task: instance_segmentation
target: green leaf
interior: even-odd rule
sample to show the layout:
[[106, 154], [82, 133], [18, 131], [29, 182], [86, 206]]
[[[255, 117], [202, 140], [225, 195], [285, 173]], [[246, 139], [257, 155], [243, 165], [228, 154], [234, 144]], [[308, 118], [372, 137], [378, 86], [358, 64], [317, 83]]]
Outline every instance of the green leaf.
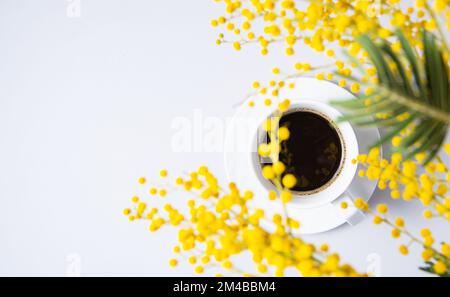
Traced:
[[370, 148], [376, 147], [390, 140], [404, 129], [415, 120], [415, 114], [414, 116], [410, 116], [407, 120], [404, 121], [399, 123], [382, 136], [379, 140], [372, 144], [371, 144]]
[[381, 49], [374, 44], [370, 38], [366, 35], [362, 35], [356, 39], [364, 48], [368, 53], [373, 63], [377, 69], [378, 76], [381, 83], [387, 85], [392, 86], [393, 82], [394, 82], [395, 78], [389, 67], [387, 62], [384, 57]]
[[[376, 68], [379, 82], [372, 86], [375, 95], [382, 100], [368, 106], [364, 104], [368, 96], [357, 96], [359, 98], [333, 104], [349, 111], [339, 119], [349, 121], [358, 126], [375, 126], [388, 128], [386, 134], [372, 146], [377, 146], [408, 130], [408, 135], [403, 140], [400, 146], [392, 149], [405, 155], [407, 160], [419, 152], [427, 152], [426, 162], [432, 160], [443, 144], [450, 122], [450, 94], [449, 69], [436, 38], [433, 34], [422, 30], [423, 55], [410, 44], [402, 31], [396, 30], [396, 37], [401, 46], [401, 52], [394, 52], [391, 47], [391, 42], [385, 39], [372, 38], [368, 35], [359, 36], [357, 40], [368, 54], [372, 64]], [[344, 76], [345, 80], [362, 83], [355, 76]], [[399, 122], [398, 115], [409, 114], [409, 118]], [[377, 118], [373, 116], [380, 113], [387, 114], [386, 118]], [[411, 71], [412, 75], [407, 74]]]
[[430, 84], [431, 96], [432, 101], [435, 106], [439, 106], [445, 110], [448, 100], [448, 71], [446, 66], [445, 68], [442, 62], [443, 60], [441, 53], [438, 48], [436, 43], [436, 39], [431, 33], [424, 31], [423, 44], [424, 42], [425, 63], [427, 71], [426, 71], [429, 84]]
[[403, 65], [400, 60], [392, 50], [390, 45], [388, 43], [384, 42], [382, 46], [382, 48], [395, 64], [398, 70], [400, 78], [399, 76], [398, 80], [400, 81], [401, 86], [398, 87], [402, 88], [405, 92], [405, 93], [411, 96], [414, 96], [413, 91], [407, 76]]
[[375, 93], [368, 95], [362, 95], [357, 98], [348, 100], [333, 100], [329, 103], [335, 106], [344, 108], [349, 109], [353, 109], [364, 108], [365, 106], [365, 100], [367, 99], [371, 99], [378, 96], [377, 93]]
[[439, 124], [438, 123], [428, 120], [426, 120], [417, 128], [410, 135], [403, 139], [400, 146], [405, 150], [418, 141], [424, 136], [426, 132], [432, 130], [436, 124], [437, 125]]
[[406, 108], [402, 107], [401, 107], [396, 110], [390, 112], [391, 116], [387, 118], [375, 118], [371, 117], [369, 120], [365, 121], [356, 121], [352, 122], [359, 126], [363, 127], [368, 126], [373, 126], [386, 127], [390, 127], [397, 124], [399, 122], [395, 117], [406, 112], [407, 110]]
[[[418, 153], [424, 152], [430, 149], [430, 154], [434, 149], [434, 145], [439, 142], [440, 137], [442, 132], [442, 128], [443, 126], [438, 124], [437, 126], [436, 126], [432, 129], [425, 132], [422, 137], [423, 141], [423, 143], [419, 146], [418, 146], [407, 154], [405, 158], [408, 159], [412, 157]], [[428, 162], [424, 162], [425, 165]]]
[[[366, 118], [371, 116], [371, 114], [375, 113], [392, 112], [393, 107], [394, 109], [393, 103], [388, 101], [389, 100], [384, 100], [379, 102], [378, 102], [366, 107], [364, 107], [358, 110], [354, 110], [354, 114], [349, 114], [339, 117], [338, 122], [349, 121], [350, 121], [362, 118]], [[398, 107], [398, 106], [399, 105], [395, 104], [394, 105]]]
[[412, 70], [415, 84], [417, 85], [418, 90], [420, 93], [422, 98], [425, 99], [427, 97], [420, 70], [416, 51], [414, 49], [409, 43], [401, 30], [396, 30], [396, 35], [398, 39], [401, 44], [404, 54], [404, 56], [409, 63], [409, 66]]

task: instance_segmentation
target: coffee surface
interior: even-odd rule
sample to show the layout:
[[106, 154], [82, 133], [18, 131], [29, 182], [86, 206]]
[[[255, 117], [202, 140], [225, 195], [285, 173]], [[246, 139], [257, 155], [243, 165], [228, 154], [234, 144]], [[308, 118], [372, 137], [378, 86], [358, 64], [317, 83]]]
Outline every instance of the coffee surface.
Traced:
[[338, 133], [331, 123], [323, 117], [315, 113], [306, 111], [297, 111], [284, 115], [280, 120], [280, 127], [286, 126], [290, 132], [290, 138], [282, 143], [279, 159], [285, 164], [287, 169], [285, 174], [290, 173], [295, 175], [297, 179], [297, 185], [291, 190], [302, 192], [316, 190], [323, 186], [333, 178], [340, 167], [342, 156], [342, 144]]

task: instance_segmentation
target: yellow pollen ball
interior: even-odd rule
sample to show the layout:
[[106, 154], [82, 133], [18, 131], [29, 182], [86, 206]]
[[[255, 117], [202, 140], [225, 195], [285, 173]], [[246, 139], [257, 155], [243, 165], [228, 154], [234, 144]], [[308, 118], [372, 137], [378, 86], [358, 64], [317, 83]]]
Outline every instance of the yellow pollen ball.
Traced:
[[288, 110], [291, 104], [290, 100], [289, 99], [285, 99], [283, 102], [279, 103], [278, 108], [281, 110], [279, 111], [284, 111]]
[[297, 180], [295, 176], [291, 174], [287, 174], [283, 177], [282, 182], [283, 186], [289, 189], [293, 188], [297, 183]]
[[251, 200], [254, 196], [253, 192], [251, 191], [245, 191], [244, 196], [245, 200]]
[[356, 93], [358, 93], [360, 90], [360, 85], [356, 83], [353, 83], [350, 88], [351, 92]]
[[168, 171], [164, 169], [160, 171], [160, 176], [163, 177], [167, 177], [168, 175]]
[[444, 256], [449, 257], [450, 255], [450, 244], [444, 243], [441, 246], [441, 251]]
[[391, 236], [394, 238], [399, 238], [401, 234], [400, 230], [398, 229], [393, 229], [391, 232]]
[[284, 141], [288, 139], [289, 139], [290, 135], [290, 132], [288, 128], [286, 127], [281, 127], [278, 132], [279, 139], [280, 141]]
[[423, 212], [423, 216], [425, 219], [429, 219], [433, 217], [433, 214], [431, 210], [426, 210]]
[[396, 190], [392, 190], [394, 191], [391, 191], [391, 195], [392, 199], [393, 199], [395, 200], [400, 198], [400, 191]]
[[402, 138], [398, 136], [396, 136], [392, 138], [392, 142], [391, 140], [393, 146], [395, 147], [399, 147], [402, 141]]
[[195, 267], [195, 273], [200, 274], [202, 274], [204, 272], [204, 268], [202, 266], [199, 266]]
[[142, 177], [138, 178], [138, 183], [141, 184], [145, 184], [146, 182], [146, 178], [145, 177]]
[[258, 150], [258, 154], [263, 157], [268, 157], [270, 154], [270, 146], [267, 144], [265, 143], [263, 143], [259, 145]]
[[273, 168], [274, 172], [278, 175], [280, 175], [284, 172], [286, 167], [285, 166], [281, 161], [278, 161], [273, 164]]
[[361, 198], [359, 197], [355, 199], [354, 202], [355, 207], [356, 207], [361, 210], [367, 210], [368, 206], [368, 204]]
[[404, 219], [400, 217], [397, 217], [395, 220], [395, 225], [400, 228], [403, 228], [405, 225]]
[[330, 247], [326, 244], [322, 244], [320, 247], [320, 250], [323, 252], [328, 252], [329, 248]]
[[383, 220], [380, 216], [376, 215], [375, 217], [374, 215], [373, 222], [373, 223], [378, 225], [378, 224], [382, 223]]
[[259, 264], [257, 268], [258, 270], [258, 272], [262, 273], [266, 273], [268, 269], [267, 270], [267, 266], [263, 264]]
[[409, 252], [408, 247], [404, 245], [400, 245], [399, 250], [399, 252], [403, 255], [407, 255]]
[[277, 196], [277, 193], [274, 191], [269, 191], [268, 198], [269, 196], [269, 200], [274, 201], [272, 200], [276, 200]]
[[447, 268], [444, 262], [440, 261], [437, 261], [433, 266], [433, 268], [436, 273], [440, 275], [444, 274], [447, 270]]
[[232, 262], [230, 261], [226, 261], [221, 265], [226, 269], [231, 269], [233, 266]]
[[227, 29], [227, 30], [231, 31], [235, 29], [235, 27], [233, 23], [228, 23], [226, 27]]
[[175, 259], [170, 259], [169, 261], [169, 265], [172, 267], [176, 267], [178, 265], [178, 261]]
[[197, 260], [195, 256], [191, 256], [188, 258], [188, 262], [191, 264], [196, 264], [197, 262]]
[[267, 165], [263, 167], [262, 173], [263, 177], [269, 180], [273, 179], [275, 177], [275, 173], [272, 166], [271, 165]]
[[208, 256], [203, 256], [201, 260], [202, 263], [204, 264], [208, 264], [210, 261], [210, 257]]
[[444, 145], [444, 149], [447, 154], [450, 155], [450, 143], [448, 143]]
[[434, 253], [433, 251], [429, 249], [425, 249], [422, 253], [422, 258], [424, 261], [428, 261], [429, 260], [433, 257]]
[[422, 237], [426, 237], [431, 236], [431, 232], [430, 229], [426, 228], [423, 228], [420, 232], [420, 233]]
[[286, 48], [285, 52], [287, 56], [291, 56], [295, 54], [295, 52], [293, 48], [289, 47], [290, 48]]
[[387, 213], [388, 209], [388, 206], [385, 204], [378, 204], [377, 206], [377, 210], [378, 212], [383, 214]]

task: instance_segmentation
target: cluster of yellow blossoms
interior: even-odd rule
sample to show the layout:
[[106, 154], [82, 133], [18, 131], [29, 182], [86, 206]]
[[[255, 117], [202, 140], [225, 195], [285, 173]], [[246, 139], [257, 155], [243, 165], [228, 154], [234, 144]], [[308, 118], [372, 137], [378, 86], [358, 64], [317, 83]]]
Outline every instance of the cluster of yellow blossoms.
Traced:
[[[203, 166], [186, 177], [177, 177], [171, 190], [186, 192], [191, 198], [186, 200], [187, 207], [185, 211], [177, 209], [169, 203], [162, 207], [162, 211], [157, 208], [150, 208], [145, 201], [136, 196], [131, 199], [135, 207], [125, 209], [123, 213], [131, 220], [148, 220], [151, 233], [166, 225], [171, 225], [178, 229], [178, 242], [172, 249], [177, 256], [169, 261], [170, 266], [176, 267], [182, 258], [195, 267], [194, 272], [201, 274], [207, 269], [220, 267], [225, 270], [245, 276], [260, 275], [268, 275], [283, 276], [286, 270], [296, 271], [303, 276], [362, 276], [348, 264], [341, 264], [339, 254], [329, 252], [329, 247], [325, 244], [317, 247], [293, 235], [293, 230], [300, 228], [300, 222], [288, 216], [286, 206], [283, 214], [276, 214], [270, 218], [266, 216], [263, 209], [253, 209], [250, 204], [254, 194], [250, 191], [241, 191], [233, 182], [225, 189], [220, 186], [217, 179], [207, 167]], [[263, 128], [271, 135], [271, 143], [259, 146], [260, 155], [271, 157], [273, 164], [265, 166], [262, 170], [263, 175], [277, 186], [277, 191], [270, 191], [268, 199], [273, 200], [280, 198], [284, 206], [293, 198], [290, 190], [297, 182], [295, 176], [288, 174], [282, 176], [286, 166], [278, 160], [280, 143], [289, 138], [289, 130], [285, 127], [278, 128], [279, 118], [283, 111], [289, 109], [289, 101], [283, 101], [274, 115], [263, 124]], [[255, 273], [246, 272], [233, 263], [236, 256], [249, 251], [256, 266]], [[148, 192], [152, 196], [167, 197], [167, 188], [151, 187]], [[167, 179], [167, 171], [160, 171], [161, 178]], [[145, 186], [146, 178], [140, 178], [139, 183]], [[264, 221], [264, 228], [260, 225]]]
[[[425, 167], [423, 172], [419, 172], [422, 162], [426, 156], [425, 152], [415, 155], [415, 159], [407, 160], [402, 160], [402, 155], [398, 153], [394, 153], [389, 159], [380, 158], [380, 152], [378, 148], [374, 148], [366, 155], [360, 155], [356, 161], [365, 167], [358, 172], [358, 176], [366, 177], [370, 180], [378, 180], [378, 187], [383, 190], [388, 189], [393, 199], [402, 199], [406, 201], [410, 201], [414, 199], [419, 200], [427, 209], [423, 212], [423, 216], [428, 219], [435, 217], [442, 217], [450, 222], [450, 199], [447, 195], [449, 189], [450, 177], [450, 173], [447, 167], [439, 157], [428, 163]], [[450, 154], [450, 144], [446, 144], [445, 148]], [[396, 143], [398, 139], [394, 138], [392, 142]]]
[[[366, 155], [361, 155], [353, 162], [358, 162], [365, 167], [358, 172], [359, 176], [368, 178], [370, 180], [378, 180], [378, 187], [383, 190], [389, 190], [392, 199], [403, 199], [404, 201], [419, 200], [426, 209], [422, 214], [427, 220], [436, 216], [450, 221], [450, 199], [447, 195], [450, 181], [450, 172], [446, 166], [439, 157], [426, 165], [422, 173], [418, 172], [421, 164], [426, 156], [424, 153], [417, 154], [414, 160], [402, 160], [402, 156], [396, 152], [388, 159], [380, 158], [380, 152], [378, 148], [374, 148]], [[437, 248], [432, 232], [426, 228], [421, 230], [420, 237], [414, 236], [412, 232], [408, 231], [405, 226], [405, 220], [401, 217], [397, 217], [392, 221], [387, 217], [388, 205], [380, 204], [376, 207], [376, 211], [371, 210], [368, 205], [363, 199], [357, 198], [354, 202], [354, 206], [373, 215], [373, 224], [385, 224], [392, 228], [391, 236], [395, 238], [405, 237], [409, 243], [398, 246], [401, 254], [408, 255], [410, 244], [418, 244], [423, 248], [422, 257], [427, 266], [421, 268], [430, 273], [446, 276], [450, 275], [450, 244], [441, 241]], [[450, 155], [450, 143], [444, 146], [446, 152]], [[394, 146], [399, 140], [393, 139]], [[345, 208], [349, 206], [345, 205], [341, 206]]]
[[[424, 227], [420, 232], [420, 236], [415, 236], [412, 232], [407, 230], [405, 220], [401, 217], [396, 217], [393, 221], [387, 216], [388, 208], [387, 204], [378, 204], [375, 211], [369, 208], [369, 204], [360, 198], [354, 200], [354, 206], [361, 210], [369, 213], [373, 215], [373, 223], [377, 225], [384, 224], [391, 228], [391, 236], [394, 238], [403, 238], [407, 240], [407, 242], [399, 246], [399, 252], [404, 255], [408, 255], [410, 245], [417, 244], [423, 248], [422, 255], [425, 265], [421, 269], [430, 273], [442, 276], [450, 276], [450, 244], [445, 242], [435, 243], [435, 239], [430, 229]], [[344, 208], [349, 207], [345, 205]]]
[[[177, 266], [180, 260], [184, 260], [193, 266], [196, 273], [202, 274], [207, 269], [222, 269], [231, 273], [247, 276], [266, 275], [283, 276], [286, 269], [291, 269], [304, 276], [360, 276], [350, 265], [340, 263], [339, 254], [329, 253], [329, 248], [326, 244], [317, 247], [292, 235], [291, 230], [300, 226], [298, 222], [290, 218], [277, 214], [270, 218], [266, 217], [263, 209], [251, 209], [248, 202], [253, 199], [253, 194], [250, 190], [242, 192], [234, 183], [230, 183], [227, 189], [222, 189], [219, 185], [217, 180], [207, 167], [203, 166], [185, 178], [176, 178], [174, 187], [170, 192], [181, 191], [191, 195], [190, 199], [186, 199], [187, 209], [183, 210], [177, 209], [169, 203], [165, 204], [161, 209], [149, 207], [150, 203], [137, 196], [132, 197], [133, 207], [124, 209], [123, 213], [128, 217], [130, 221], [141, 220], [147, 221], [150, 232], [155, 232], [164, 226], [170, 225], [178, 229], [178, 243], [172, 248], [176, 256], [169, 260], [169, 265], [173, 267]], [[250, 252], [256, 268], [254, 273], [245, 272], [233, 262], [234, 257], [245, 252]], [[152, 187], [149, 191], [150, 196], [165, 198], [168, 192], [166, 188], [157, 189]], [[270, 232], [259, 224], [263, 221], [272, 224], [274, 231]], [[140, 180], [142, 186], [147, 183]]]
[[[306, 61], [294, 62], [292, 71], [282, 72], [277, 66], [272, 72], [279, 77], [264, 85], [257, 81], [252, 84], [255, 91], [266, 97], [263, 103], [269, 105], [278, 100], [280, 89], [287, 87], [294, 88], [294, 78], [306, 75], [312, 75], [321, 80], [333, 80], [342, 87], [347, 87], [354, 93], [364, 92], [368, 94], [374, 92], [370, 86], [362, 88], [360, 84], [377, 83], [375, 67], [367, 67], [358, 82], [346, 80], [358, 65], [368, 64], [368, 55], [354, 38], [365, 33], [382, 38], [392, 37], [394, 29], [400, 29], [413, 46], [421, 47], [421, 40], [418, 36], [422, 28], [436, 33], [444, 41], [443, 22], [450, 30], [450, 0], [421, 0], [411, 1], [389, 0], [316, 0], [306, 1], [284, 0], [213, 0], [225, 5], [225, 14], [211, 21], [211, 26], [225, 29], [216, 40], [218, 44], [231, 43], [236, 50], [241, 50], [242, 46], [249, 44], [260, 44], [262, 55], [268, 55], [271, 43], [284, 43], [287, 56], [295, 55], [295, 49], [302, 44], [324, 54], [326, 63], [322, 65], [312, 65]], [[343, 59], [335, 52], [339, 47], [348, 52], [353, 59]], [[401, 47], [400, 42], [396, 41], [392, 45], [394, 52], [398, 52]], [[340, 78], [334, 78], [334, 73], [338, 73]], [[252, 101], [248, 102], [251, 107], [256, 104]], [[445, 48], [447, 42], [442, 42]]]
[[[316, 0], [306, 1], [284, 0], [213, 0], [225, 4], [225, 14], [211, 21], [211, 26], [224, 28], [227, 35], [220, 33], [216, 43], [232, 43], [235, 50], [240, 50], [242, 46], [251, 43], [258, 43], [261, 47], [261, 54], [266, 56], [269, 52], [269, 46], [274, 43], [285, 43], [285, 54], [289, 56], [295, 55], [295, 46], [302, 43], [320, 52], [324, 52], [328, 56], [334, 56], [333, 44], [358, 51], [360, 46], [354, 42], [354, 37], [369, 32], [386, 38], [392, 35], [391, 27], [398, 27], [409, 37], [414, 38], [421, 28], [426, 28], [430, 30], [439, 30], [436, 14], [440, 15], [450, 29], [450, 13], [448, 0], [417, 0], [414, 4], [410, 1], [390, 0]], [[232, 36], [228, 40], [228, 35]]]

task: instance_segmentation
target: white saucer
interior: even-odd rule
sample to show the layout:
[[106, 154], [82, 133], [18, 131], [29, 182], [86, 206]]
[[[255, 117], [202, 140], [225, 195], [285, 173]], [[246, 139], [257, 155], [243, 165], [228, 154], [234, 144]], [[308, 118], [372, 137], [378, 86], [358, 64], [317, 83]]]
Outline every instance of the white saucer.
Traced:
[[[265, 210], [266, 214], [270, 219], [272, 214], [284, 212], [280, 201], [268, 201], [268, 191], [259, 178], [254, 165], [255, 138], [256, 132], [266, 116], [272, 112], [276, 105], [267, 107], [263, 104], [264, 98], [260, 94], [248, 99], [255, 101], [255, 106], [250, 108], [246, 102], [241, 105], [228, 125], [225, 140], [225, 166], [228, 179], [236, 183], [242, 190], [247, 189], [254, 191], [254, 206]], [[310, 234], [324, 232], [337, 227], [347, 222], [353, 225], [364, 219], [364, 215], [351, 206], [345, 210], [339, 207], [344, 195], [330, 203], [313, 208], [302, 208], [292, 203], [287, 205], [288, 215], [300, 221], [301, 227], [294, 233], [301, 234]], [[294, 89], [285, 88], [280, 93], [280, 99], [289, 98], [292, 104], [307, 100], [311, 100], [326, 103], [332, 100], [342, 100], [354, 98], [353, 94], [331, 82], [304, 77], [296, 79]], [[378, 180], [371, 181], [355, 176], [347, 191], [351, 197], [360, 197], [368, 201], [377, 187]], [[369, 145], [381, 138], [377, 128], [363, 128], [353, 127], [357, 138], [360, 153], [367, 153]]]

